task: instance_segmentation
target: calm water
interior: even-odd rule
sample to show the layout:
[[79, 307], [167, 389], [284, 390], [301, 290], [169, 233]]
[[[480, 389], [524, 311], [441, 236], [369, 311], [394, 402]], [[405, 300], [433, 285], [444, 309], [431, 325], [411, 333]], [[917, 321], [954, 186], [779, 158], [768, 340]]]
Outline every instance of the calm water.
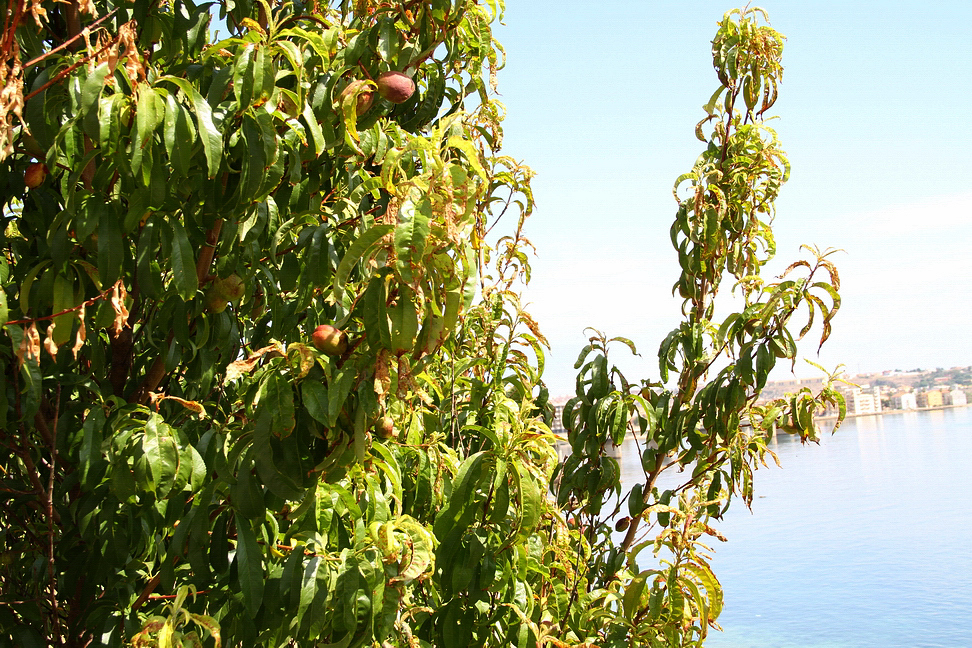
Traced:
[[[819, 446], [781, 437], [773, 447], [784, 467], [761, 468], [756, 474], [756, 497], [751, 514], [742, 503], [734, 503], [719, 528], [730, 541], [717, 544], [713, 566], [725, 589], [726, 605], [719, 622], [725, 632], [712, 632], [706, 645], [710, 648], [970, 648], [972, 639], [972, 407], [851, 419], [833, 436], [824, 437]], [[622, 471], [636, 479], [637, 460], [635, 447], [625, 445]]]

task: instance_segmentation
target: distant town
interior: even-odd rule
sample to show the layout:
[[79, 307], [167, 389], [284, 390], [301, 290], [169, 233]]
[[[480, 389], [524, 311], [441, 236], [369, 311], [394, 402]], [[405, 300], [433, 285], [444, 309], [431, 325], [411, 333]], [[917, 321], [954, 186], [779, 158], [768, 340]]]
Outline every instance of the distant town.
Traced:
[[[967, 405], [972, 399], [972, 366], [930, 370], [916, 369], [908, 371], [896, 370], [844, 376], [847, 383], [836, 382], [835, 387], [845, 398], [848, 416], [872, 415], [895, 411], [930, 409]], [[807, 387], [816, 393], [823, 385], [823, 380], [819, 378], [806, 379], [796, 379], [768, 382], [761, 395], [760, 401], [771, 400]], [[829, 409], [817, 414], [824, 417], [836, 415], [836, 411]]]
[[[834, 386], [845, 398], [848, 416], [861, 416], [913, 410], [934, 409], [967, 405], [972, 399], [972, 366], [967, 367], [937, 368], [932, 370], [916, 369], [907, 371], [897, 370], [842, 376], [846, 382], [837, 382]], [[797, 391], [805, 387], [816, 393], [823, 387], [823, 378], [793, 379], [767, 382], [761, 394], [760, 402], [766, 402]], [[553, 433], [562, 437], [567, 436], [562, 424], [562, 409], [570, 397], [562, 396], [550, 399], [555, 411], [552, 428]], [[821, 418], [836, 416], [836, 411], [829, 409], [817, 413]]]

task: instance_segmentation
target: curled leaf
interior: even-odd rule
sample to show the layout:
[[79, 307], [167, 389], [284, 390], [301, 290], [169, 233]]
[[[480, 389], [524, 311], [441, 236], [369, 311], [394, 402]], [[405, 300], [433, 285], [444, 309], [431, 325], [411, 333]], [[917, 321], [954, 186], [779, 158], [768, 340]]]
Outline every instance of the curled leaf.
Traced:
[[86, 308], [84, 303], [82, 303], [79, 309], [78, 315], [79, 319], [79, 328], [77, 333], [75, 342], [71, 349], [74, 358], [77, 359], [78, 354], [86, 339], [85, 316], [85, 312]]
[[266, 356], [270, 358], [275, 357], [284, 357], [284, 352], [283, 348], [280, 344], [275, 342], [254, 352], [247, 358], [230, 363], [227, 367], [224, 383], [228, 383], [238, 378], [243, 375], [251, 372], [256, 366], [260, 359]]
[[129, 312], [125, 304], [127, 297], [127, 291], [121, 279], [119, 279], [114, 285], [110, 302], [115, 314], [112, 329], [117, 336], [127, 325]]

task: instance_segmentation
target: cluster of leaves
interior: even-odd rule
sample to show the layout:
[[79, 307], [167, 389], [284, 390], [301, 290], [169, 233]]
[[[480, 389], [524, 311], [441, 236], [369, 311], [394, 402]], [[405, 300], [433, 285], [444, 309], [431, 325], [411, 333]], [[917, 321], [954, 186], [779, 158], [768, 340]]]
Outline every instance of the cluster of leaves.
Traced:
[[[77, 5], [51, 3], [39, 20], [16, 25], [15, 55], [38, 60], [23, 78], [30, 92], [14, 136], [18, 149], [4, 161], [3, 314], [8, 334], [3, 353], [4, 556], [0, 638], [74, 645], [169, 641], [146, 616], [190, 583], [198, 593], [193, 612], [216, 620], [223, 642], [369, 644], [377, 638], [434, 642], [454, 632], [503, 633], [522, 626], [525, 543], [537, 530], [547, 476], [554, 466], [548, 434], [530, 400], [539, 377], [518, 345], [539, 348], [497, 279], [477, 276], [488, 254], [482, 239], [495, 204], [519, 206], [520, 224], [532, 208], [528, 170], [497, 154], [502, 132], [489, 83], [502, 54], [489, 29], [502, 6], [472, 2], [343, 3], [332, 7], [261, 2], [223, 5], [230, 38], [209, 42], [210, 6], [94, 3], [90, 32], [66, 33]], [[379, 98], [359, 116], [357, 98], [388, 70], [405, 72], [417, 85], [413, 97], [398, 105]], [[342, 355], [327, 355], [309, 344], [313, 329], [322, 322], [344, 329], [352, 343]], [[27, 192], [22, 177], [38, 149], [51, 175]], [[479, 520], [484, 476], [505, 504]], [[520, 270], [514, 253], [500, 259], [503, 277]], [[516, 399], [503, 390], [512, 381], [521, 385]], [[480, 611], [470, 600], [489, 600], [492, 611]]]
[[[533, 209], [529, 169], [500, 154], [503, 108], [492, 91], [503, 54], [490, 29], [504, 9], [501, 0], [416, 0], [316, 3], [228, 0], [222, 3], [8, 0], [2, 47], [4, 149], [0, 169], [4, 224], [0, 236], [0, 446], [0, 646], [387, 645], [679, 645], [702, 638], [722, 607], [719, 586], [697, 546], [734, 489], [751, 498], [751, 465], [765, 454], [765, 434], [778, 428], [810, 436], [803, 412], [820, 400], [810, 396], [762, 410], [751, 405], [776, 357], [796, 357], [788, 322], [801, 305], [822, 314], [826, 328], [837, 309], [835, 286], [811, 279], [820, 269], [837, 275], [825, 258], [792, 269], [807, 276], [764, 287], [756, 279], [771, 232], [762, 220], [783, 180], [782, 155], [749, 100], [778, 76], [779, 37], [747, 12], [726, 15], [717, 38], [726, 105], [708, 107], [718, 124], [691, 178], [696, 195], [681, 204], [673, 238], [679, 250], [687, 321], [662, 344], [662, 370], [679, 372], [678, 388], [629, 383], [608, 364], [606, 340], [598, 337], [582, 355], [577, 397], [565, 411], [574, 457], [558, 468], [542, 374], [545, 339], [517, 298], [517, 283], [530, 277], [524, 222]], [[641, 426], [646, 481], [628, 495], [629, 535], [615, 544], [609, 522], [622, 507], [617, 463], [603, 454], [608, 438], [620, 444], [633, 415]], [[712, 299], [726, 270], [740, 281], [747, 307], [720, 327], [712, 322]], [[637, 570], [641, 521], [659, 525], [654, 547], [670, 552], [656, 570]], [[392, 70], [414, 80], [415, 94], [399, 105], [377, 96], [375, 79]], [[688, 488], [658, 493], [655, 478], [669, 466], [696, 466]], [[315, 347], [310, 334], [324, 323], [348, 335], [347, 348]], [[724, 351], [734, 362], [700, 388], [710, 364]], [[229, 37], [213, 43], [210, 26], [214, 9], [228, 26]], [[506, 234], [492, 241], [490, 231], [507, 212], [516, 216]], [[743, 92], [745, 114], [732, 108]]]
[[[840, 306], [838, 274], [827, 253], [807, 248], [814, 259], [792, 263], [778, 282], [766, 284], [759, 273], [776, 252], [772, 232], [773, 204], [790, 168], [774, 131], [764, 123], [763, 114], [774, 104], [781, 75], [782, 36], [767, 25], [765, 12], [756, 8], [727, 12], [713, 41], [713, 61], [720, 85], [705, 108], [707, 115], [697, 127], [697, 136], [707, 147], [691, 170], [675, 182], [678, 211], [670, 233], [682, 272], [672, 291], [683, 297], [684, 321], [662, 341], [658, 354], [661, 383], [628, 381], [608, 360], [609, 343], [620, 341], [635, 351], [633, 342], [596, 333], [579, 357], [576, 395], [564, 405], [563, 420], [573, 452], [561, 468], [559, 501], [579, 528], [584, 529], [591, 557], [579, 562], [587, 571], [576, 574], [585, 627], [599, 626], [600, 645], [700, 645], [721, 610], [722, 590], [708, 563], [702, 536], [722, 537], [708, 522], [723, 515], [736, 494], [749, 506], [753, 497], [753, 470], [765, 461], [768, 440], [777, 430], [816, 441], [813, 413], [827, 403], [839, 408], [838, 427], [846, 410], [831, 376], [818, 395], [806, 389], [785, 399], [756, 404], [777, 359], [797, 360], [797, 341], [811, 330], [815, 317], [822, 321], [821, 345], [831, 333], [831, 321]], [[603, 448], [620, 443], [630, 430], [638, 434], [644, 480], [622, 496], [618, 464]], [[723, 278], [733, 279], [738, 310], [716, 320], [716, 296]], [[650, 546], [660, 563], [658, 568], [641, 569], [638, 554]], [[675, 486], [659, 489], [658, 478], [666, 471], [688, 474]], [[794, 315], [808, 313], [798, 334], [791, 333]]]

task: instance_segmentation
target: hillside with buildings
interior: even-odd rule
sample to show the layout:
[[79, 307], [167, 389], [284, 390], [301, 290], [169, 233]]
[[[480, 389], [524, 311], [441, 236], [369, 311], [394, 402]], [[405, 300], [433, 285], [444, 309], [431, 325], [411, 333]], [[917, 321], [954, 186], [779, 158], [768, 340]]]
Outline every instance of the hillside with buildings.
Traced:
[[[880, 413], [891, 410], [911, 410], [966, 405], [972, 398], [972, 367], [955, 367], [946, 369], [900, 371], [896, 370], [845, 376], [846, 383], [839, 383], [835, 386], [845, 397], [848, 415], [854, 416]], [[761, 401], [772, 400], [806, 387], [815, 392], [822, 387], [822, 379], [793, 379], [768, 382], [762, 393]], [[824, 412], [823, 415], [832, 415], [836, 412]]]
[[[844, 376], [845, 383], [837, 383], [836, 388], [844, 395], [849, 416], [877, 414], [892, 411], [903, 411], [965, 405], [972, 401], [972, 366], [946, 369], [900, 371], [894, 370]], [[803, 379], [792, 379], [766, 382], [759, 402], [766, 402], [806, 388], [815, 392], [822, 388], [823, 380], [819, 378]], [[559, 396], [550, 400], [554, 410], [552, 430], [557, 435], [566, 436], [561, 417], [564, 404], [569, 400], [570, 396]], [[823, 416], [834, 416], [836, 412], [827, 411], [818, 413]]]

